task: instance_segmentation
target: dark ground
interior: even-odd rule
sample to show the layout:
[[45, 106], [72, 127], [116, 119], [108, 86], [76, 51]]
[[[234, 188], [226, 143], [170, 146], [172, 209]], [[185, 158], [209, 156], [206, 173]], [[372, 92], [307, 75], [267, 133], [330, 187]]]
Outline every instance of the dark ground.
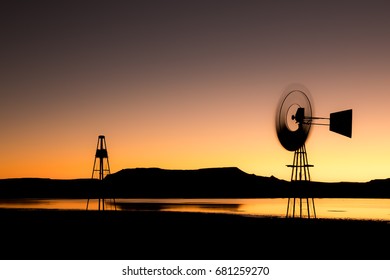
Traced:
[[325, 259], [370, 259], [388, 259], [390, 250], [390, 222], [317, 219], [292, 219], [247, 217], [224, 214], [180, 213], [162, 212], [102, 211], [12, 210], [0, 209], [1, 236], [2, 244], [0, 252], [0, 259], [80, 260], [85, 259], [97, 260], [176, 259], [232, 259], [237, 260], [260, 259], [290, 260]]

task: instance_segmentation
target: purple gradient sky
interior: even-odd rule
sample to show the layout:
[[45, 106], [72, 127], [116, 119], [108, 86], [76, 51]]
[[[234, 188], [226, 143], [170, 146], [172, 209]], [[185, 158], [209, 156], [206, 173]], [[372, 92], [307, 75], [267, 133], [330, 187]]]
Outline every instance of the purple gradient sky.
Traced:
[[1, 99], [0, 103], [2, 160], [0, 178], [21, 177], [90, 178], [98, 134], [105, 134], [112, 172], [135, 167], [157, 167], [173, 169], [194, 169], [208, 167], [236, 166], [247, 173], [289, 179], [291, 170], [284, 165], [291, 163], [293, 155], [281, 146], [276, 137], [274, 122], [276, 106], [285, 86], [295, 82], [301, 83], [310, 89], [316, 116], [328, 117], [331, 112], [352, 108], [354, 113], [352, 139], [331, 132], [325, 127], [313, 127], [306, 145], [310, 162], [315, 166], [311, 172], [313, 181], [362, 181], [390, 177], [389, 117], [390, 85], [390, 1], [367, 1], [202, 1], [41, 1], [13, 1], [2, 6], [0, 19]]

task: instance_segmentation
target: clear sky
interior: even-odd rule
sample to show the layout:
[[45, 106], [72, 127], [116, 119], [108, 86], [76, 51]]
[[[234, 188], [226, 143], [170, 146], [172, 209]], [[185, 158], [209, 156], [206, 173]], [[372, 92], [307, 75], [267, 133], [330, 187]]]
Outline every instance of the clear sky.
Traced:
[[390, 2], [373, 0], [361, 1], [202, 0], [52, 1], [25, 1], [2, 3], [0, 22], [0, 75], [1, 159], [0, 178], [39, 177], [64, 179], [91, 177], [98, 135], [105, 134], [112, 173], [125, 168], [156, 167], [171, 169], [190, 169], [235, 166], [248, 173], [263, 176], [272, 176], [289, 180], [291, 169], [285, 166], [292, 163], [293, 153], [284, 149], [276, 138], [275, 111], [284, 88], [291, 83], [301, 83], [309, 89], [312, 98], [315, 116], [328, 117], [331, 112], [353, 108], [352, 139], [329, 131], [329, 127], [313, 126], [306, 144], [313, 181], [363, 181], [390, 177], [390, 132], [389, 128], [390, 78]]

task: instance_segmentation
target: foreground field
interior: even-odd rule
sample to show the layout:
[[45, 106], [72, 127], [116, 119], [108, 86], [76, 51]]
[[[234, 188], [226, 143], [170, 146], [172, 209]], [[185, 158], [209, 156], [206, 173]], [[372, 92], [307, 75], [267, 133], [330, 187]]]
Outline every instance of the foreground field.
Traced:
[[0, 259], [100, 259], [104, 260], [127, 259], [131, 260], [138, 259], [278, 259], [386, 259], [390, 248], [390, 223], [375, 221], [357, 221], [349, 220], [262, 218], [223, 214], [178, 213], [146, 211], [63, 211], [41, 210], [8, 210], [0, 209], [0, 218], [3, 244]]

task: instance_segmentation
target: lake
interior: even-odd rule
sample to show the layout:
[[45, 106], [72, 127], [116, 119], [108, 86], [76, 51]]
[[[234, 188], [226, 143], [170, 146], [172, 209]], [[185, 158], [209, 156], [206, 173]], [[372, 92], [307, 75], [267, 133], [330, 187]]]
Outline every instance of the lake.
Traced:
[[[244, 215], [276, 217], [285, 217], [287, 208], [288, 198], [247, 198], [227, 199], [223, 198], [219, 199], [205, 199], [201, 198], [191, 199], [181, 199], [174, 198], [170, 199], [125, 199], [105, 200], [105, 210], [112, 210], [131, 211], [165, 211], [188, 212], [217, 213], [224, 213], [236, 215]], [[390, 221], [390, 199], [325, 198], [314, 199], [317, 218], [348, 219], [373, 220], [381, 220]], [[85, 210], [87, 205], [87, 199], [0, 199], [0, 208], [25, 209], [45, 209], [68, 210]], [[88, 210], [98, 210], [98, 199], [91, 199], [88, 203]]]

